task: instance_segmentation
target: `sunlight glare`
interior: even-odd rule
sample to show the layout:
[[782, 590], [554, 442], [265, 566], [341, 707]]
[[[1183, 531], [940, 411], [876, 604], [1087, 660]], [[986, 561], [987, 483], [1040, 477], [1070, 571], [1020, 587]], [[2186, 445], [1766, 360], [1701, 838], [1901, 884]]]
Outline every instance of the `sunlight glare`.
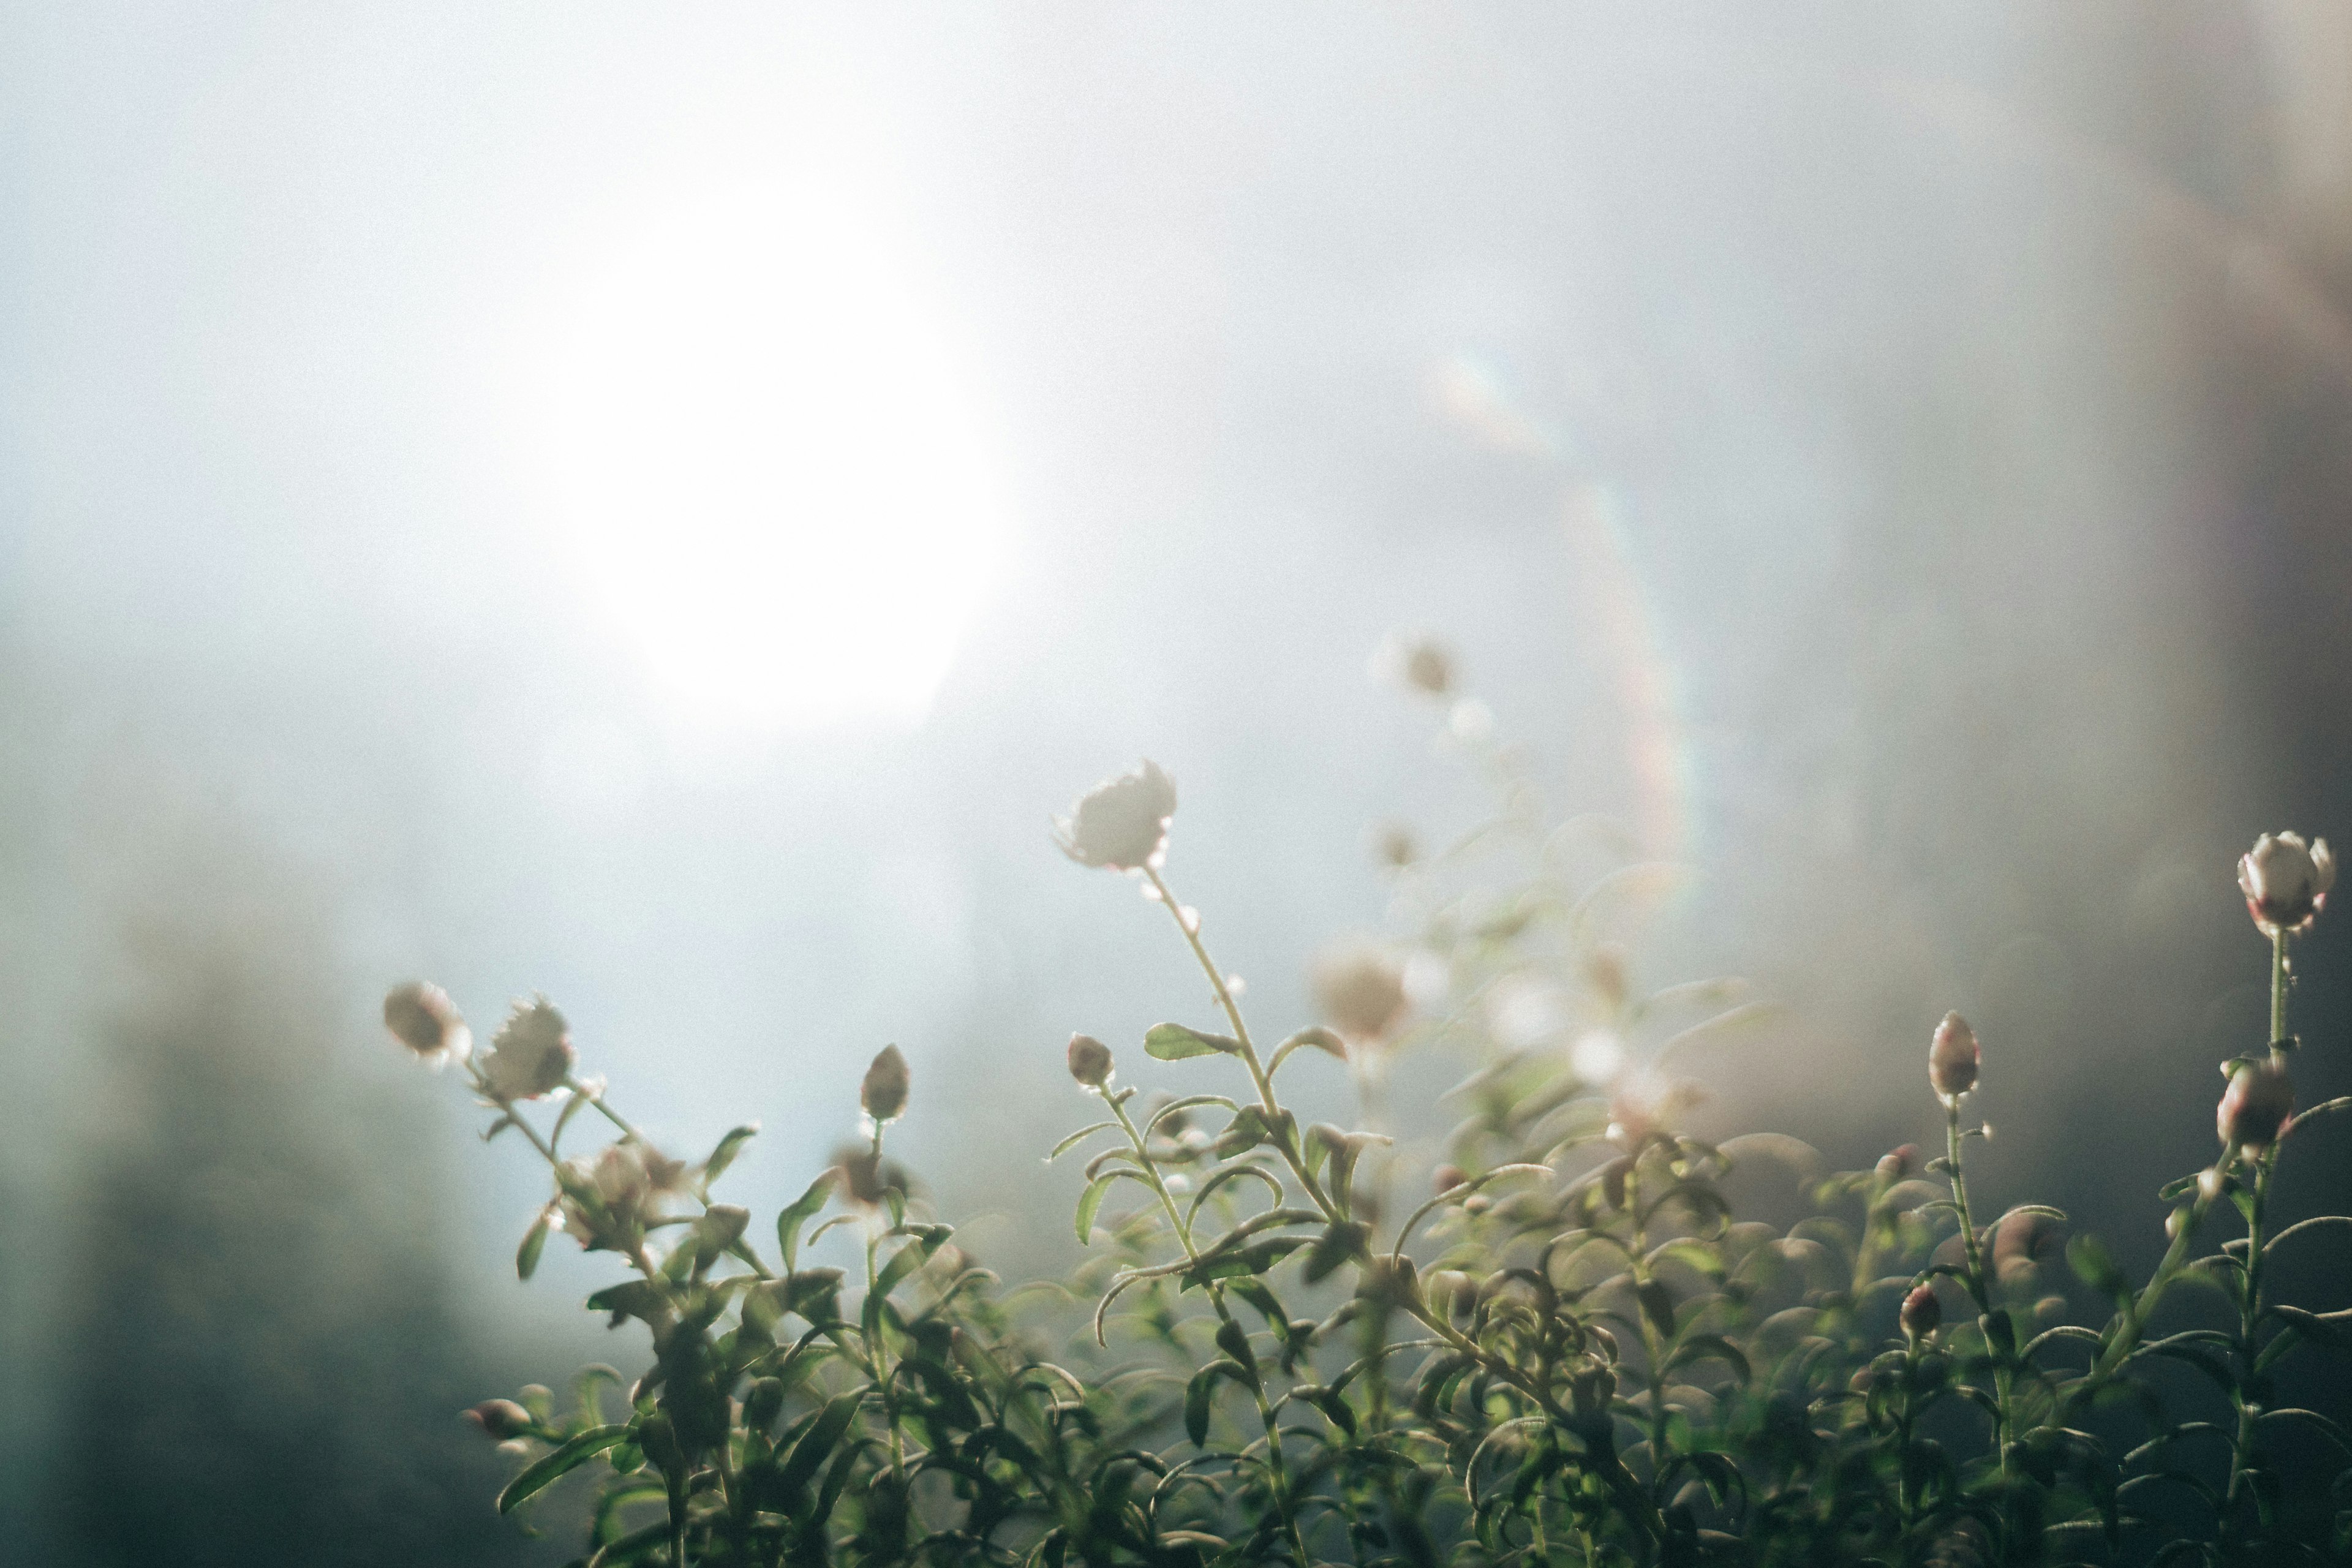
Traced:
[[942, 342], [873, 237], [821, 193], [759, 191], [662, 216], [625, 238], [563, 306], [547, 431], [561, 531], [601, 606], [640, 650], [673, 713], [701, 722], [798, 728], [844, 721], [919, 722], [944, 678], [995, 558], [999, 521], [983, 452]]

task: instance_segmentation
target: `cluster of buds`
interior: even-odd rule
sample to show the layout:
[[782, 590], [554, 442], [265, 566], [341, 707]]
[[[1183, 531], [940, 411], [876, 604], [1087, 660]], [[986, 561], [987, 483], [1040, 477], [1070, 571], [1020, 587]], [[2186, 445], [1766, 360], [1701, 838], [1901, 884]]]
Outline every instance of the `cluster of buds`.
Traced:
[[578, 1239], [584, 1249], [633, 1253], [642, 1245], [649, 1225], [662, 1217], [667, 1200], [686, 1191], [686, 1165], [634, 1138], [625, 1138], [593, 1155], [565, 1160], [556, 1172], [563, 1228]]
[[1156, 868], [1163, 857], [1170, 823], [1178, 805], [1174, 781], [1159, 764], [1147, 759], [1136, 769], [1097, 785], [1075, 805], [1069, 816], [1056, 819], [1055, 841], [1065, 854], [1083, 866], [1125, 870]]
[[2238, 864], [2238, 881], [2252, 917], [2263, 935], [2297, 934], [2306, 931], [2323, 908], [2332, 886], [2335, 868], [2325, 838], [2306, 842], [2298, 833], [2263, 834]]

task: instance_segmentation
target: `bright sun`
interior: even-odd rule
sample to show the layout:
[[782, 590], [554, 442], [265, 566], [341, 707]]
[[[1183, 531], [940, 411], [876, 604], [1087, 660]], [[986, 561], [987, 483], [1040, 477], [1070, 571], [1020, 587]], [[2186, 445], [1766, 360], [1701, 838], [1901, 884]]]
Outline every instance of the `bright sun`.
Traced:
[[880, 246], [817, 195], [759, 192], [666, 214], [625, 238], [563, 307], [548, 427], [562, 531], [607, 613], [641, 649], [670, 703], [694, 720], [799, 727], [851, 720], [913, 722], [929, 708], [994, 562], [1000, 524], [982, 449], [944, 350]]

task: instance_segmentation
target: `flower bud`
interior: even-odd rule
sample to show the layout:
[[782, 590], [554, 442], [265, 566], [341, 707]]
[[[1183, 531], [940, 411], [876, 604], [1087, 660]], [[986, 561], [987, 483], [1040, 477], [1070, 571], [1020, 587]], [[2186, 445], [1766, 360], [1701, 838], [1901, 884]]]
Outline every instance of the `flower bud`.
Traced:
[[484, 1083], [491, 1096], [502, 1101], [534, 1099], [549, 1093], [565, 1081], [576, 1058], [564, 1016], [541, 995], [528, 1003], [517, 1003], [493, 1039], [491, 1050], [480, 1064]]
[[2294, 1087], [2285, 1068], [2274, 1059], [2241, 1066], [2232, 1076], [2217, 1108], [2217, 1132], [2223, 1144], [2260, 1152], [2274, 1142], [2289, 1121], [2294, 1106]]
[[1411, 829], [1399, 822], [1381, 825], [1374, 835], [1373, 845], [1375, 859], [1381, 866], [1392, 870], [1401, 870], [1413, 864], [1420, 857], [1419, 846]]
[[1881, 1157], [1874, 1168], [1874, 1173], [1881, 1182], [1890, 1184], [1908, 1178], [1918, 1168], [1919, 1152], [1916, 1145], [1906, 1143], [1899, 1146]]
[[1442, 1195], [1468, 1180], [1467, 1175], [1460, 1166], [1450, 1163], [1439, 1165], [1433, 1173], [1433, 1195]]
[[1923, 1283], [1913, 1289], [1905, 1299], [1900, 1310], [1901, 1325], [1906, 1336], [1917, 1341], [1932, 1334], [1941, 1324], [1943, 1312], [1932, 1283]]
[[503, 1440], [527, 1435], [535, 1425], [528, 1410], [513, 1400], [499, 1398], [487, 1401], [463, 1412], [463, 1418], [478, 1426], [493, 1438]]
[[1372, 662], [1375, 674], [1431, 697], [1444, 697], [1453, 689], [1456, 681], [1454, 658], [1443, 643], [1423, 633], [1391, 633], [1382, 643]]
[[1932, 1036], [1928, 1067], [1931, 1086], [1948, 1106], [1977, 1086], [1981, 1051], [1972, 1029], [1958, 1012], [1948, 1012]]
[[1066, 1060], [1070, 1075], [1080, 1086], [1100, 1090], [1115, 1074], [1114, 1058], [1108, 1047], [1097, 1039], [1083, 1034], [1073, 1034], [1068, 1046]]
[[1383, 1041], [1402, 1023], [1410, 1005], [1405, 988], [1402, 962], [1390, 950], [1368, 943], [1328, 950], [1315, 962], [1311, 981], [1318, 1005], [1325, 1018], [1352, 1044], [1372, 1045]]
[[2238, 881], [2256, 926], [2266, 936], [2306, 931], [2322, 909], [2334, 879], [2333, 859], [2325, 839], [2313, 840], [2308, 846], [2299, 834], [2285, 832], [2262, 835], [2238, 865]]
[[874, 1058], [861, 1084], [860, 1101], [862, 1109], [876, 1123], [887, 1123], [899, 1118], [905, 1110], [909, 1092], [910, 1072], [904, 1056], [895, 1045], [889, 1045]]
[[383, 1021], [394, 1038], [436, 1069], [451, 1058], [462, 1059], [471, 1051], [471, 1032], [444, 990], [426, 982], [412, 981], [392, 988], [383, 1001]]
[[1069, 816], [1056, 819], [1056, 842], [1067, 856], [1084, 866], [1128, 870], [1156, 865], [1163, 851], [1170, 822], [1178, 804], [1174, 780], [1155, 763], [1147, 759], [1135, 770], [1099, 784], [1077, 802]]

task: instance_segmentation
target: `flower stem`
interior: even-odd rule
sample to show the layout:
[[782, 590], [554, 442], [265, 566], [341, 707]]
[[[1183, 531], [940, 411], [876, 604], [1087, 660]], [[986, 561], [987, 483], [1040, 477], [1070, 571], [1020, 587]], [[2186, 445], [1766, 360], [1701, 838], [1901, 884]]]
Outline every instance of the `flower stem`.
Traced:
[[2287, 997], [2290, 980], [2290, 965], [2288, 954], [2289, 934], [2283, 927], [2272, 931], [2273, 957], [2270, 999], [2269, 1041], [2273, 1054], [2278, 1053], [2289, 1037], [2287, 1027]]

